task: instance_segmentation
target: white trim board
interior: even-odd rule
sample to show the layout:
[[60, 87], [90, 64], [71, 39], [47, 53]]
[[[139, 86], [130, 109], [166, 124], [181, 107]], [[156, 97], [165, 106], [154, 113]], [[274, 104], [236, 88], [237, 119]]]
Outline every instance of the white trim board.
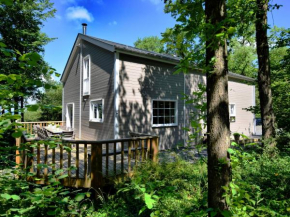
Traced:
[[114, 138], [117, 139], [119, 138], [119, 120], [118, 122], [119, 114], [119, 73], [120, 69], [119, 60], [119, 53], [117, 52], [115, 52], [114, 59]]

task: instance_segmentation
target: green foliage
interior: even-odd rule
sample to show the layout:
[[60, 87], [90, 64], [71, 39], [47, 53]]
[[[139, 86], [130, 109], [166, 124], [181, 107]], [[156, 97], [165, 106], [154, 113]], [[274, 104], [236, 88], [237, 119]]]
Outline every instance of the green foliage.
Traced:
[[149, 51], [151, 51], [159, 53], [165, 53], [164, 47], [164, 43], [161, 40], [161, 39], [156, 36], [151, 36], [147, 37], [142, 38], [144, 39], [138, 38], [136, 42], [134, 42], [134, 46], [137, 48]]
[[206, 183], [206, 165], [201, 162], [197, 162], [196, 164], [192, 164], [179, 159], [175, 162], [169, 163], [154, 164], [149, 162], [141, 165], [135, 170], [133, 178], [129, 182], [121, 183], [117, 186], [118, 191], [117, 195], [109, 197], [107, 201], [103, 204], [102, 208], [98, 210], [97, 216], [102, 216], [106, 213], [110, 213], [110, 216], [186, 216], [206, 216], [206, 207], [207, 203], [206, 198], [206, 192], [207, 188]]

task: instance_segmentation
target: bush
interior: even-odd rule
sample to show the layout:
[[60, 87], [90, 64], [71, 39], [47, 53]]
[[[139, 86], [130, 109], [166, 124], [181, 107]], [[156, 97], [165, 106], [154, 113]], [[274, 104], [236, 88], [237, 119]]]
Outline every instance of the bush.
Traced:
[[130, 181], [124, 183], [120, 183], [116, 186], [118, 190], [117, 194], [108, 198], [108, 199], [98, 211], [97, 216], [106, 216], [105, 213], [110, 213], [109, 216], [138, 216], [140, 213], [140, 216], [185, 216], [189, 215], [198, 216], [207, 216], [206, 207], [207, 209], [207, 180], [206, 175], [207, 171], [206, 166], [203, 162], [198, 162], [194, 164], [183, 161], [179, 159], [176, 162], [156, 164], [150, 162], [142, 164], [134, 171], [134, 175]]

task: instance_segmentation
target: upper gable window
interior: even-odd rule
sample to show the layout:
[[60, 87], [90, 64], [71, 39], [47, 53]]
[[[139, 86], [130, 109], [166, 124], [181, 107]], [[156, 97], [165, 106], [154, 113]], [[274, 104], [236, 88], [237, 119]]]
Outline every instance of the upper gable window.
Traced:
[[88, 54], [83, 60], [83, 95], [90, 95], [90, 80], [91, 68], [90, 57]]

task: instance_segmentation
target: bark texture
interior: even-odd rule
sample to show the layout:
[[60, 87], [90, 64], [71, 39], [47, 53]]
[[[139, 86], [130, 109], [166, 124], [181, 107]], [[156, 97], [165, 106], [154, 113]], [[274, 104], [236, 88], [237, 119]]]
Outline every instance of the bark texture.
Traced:
[[228, 77], [227, 56], [226, 41], [213, 36], [219, 33], [223, 33], [222, 24], [226, 17], [225, 0], [207, 0], [205, 4], [206, 21], [208, 25], [206, 46], [207, 84], [207, 124], [208, 138], [207, 142], [208, 148], [208, 206], [218, 211], [218, 216], [222, 216], [219, 211], [227, 210], [228, 206], [223, 196], [224, 191], [221, 186], [226, 186], [229, 184], [231, 175], [230, 158], [227, 151], [229, 147], [230, 143], [229, 115], [228, 84]]
[[267, 139], [271, 137], [275, 137], [275, 118], [272, 103], [271, 81], [270, 76], [270, 67], [269, 52], [269, 48], [267, 34], [267, 20], [268, 0], [256, 0], [257, 5], [256, 22], [256, 35], [257, 51], [259, 68], [258, 73], [258, 80], [259, 92], [260, 104], [262, 123], [262, 134], [265, 139]]

